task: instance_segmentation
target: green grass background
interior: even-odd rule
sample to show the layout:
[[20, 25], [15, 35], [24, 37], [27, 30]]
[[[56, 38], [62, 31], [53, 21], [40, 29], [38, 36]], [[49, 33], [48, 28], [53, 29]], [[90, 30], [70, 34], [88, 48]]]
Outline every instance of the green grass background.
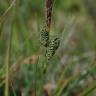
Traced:
[[[52, 35], [56, 35], [56, 34], [61, 37], [61, 40], [59, 48], [56, 52], [49, 64], [47, 66], [48, 71], [46, 75], [42, 77], [42, 72], [43, 68], [39, 66], [46, 63], [45, 58], [45, 48], [43, 48], [40, 44], [39, 38], [40, 30], [44, 24], [44, 0], [16, 0], [14, 6], [10, 9], [6, 15], [2, 17], [3, 14], [11, 4], [12, 0], [0, 0], [0, 55], [0, 81], [1, 91], [2, 87], [2, 86], [6, 85], [8, 77], [14, 84], [14, 90], [17, 89], [22, 89], [22, 93], [26, 95], [23, 96], [35, 96], [31, 94], [37, 91], [37, 95], [36, 96], [43, 96], [41, 91], [44, 89], [40, 88], [44, 86], [47, 84], [51, 84], [50, 89], [54, 84], [55, 88], [50, 92], [50, 96], [96, 96], [96, 5], [95, 0], [92, 0], [92, 2], [86, 3], [89, 0], [55, 0], [54, 7], [53, 6], [52, 22], [50, 34]], [[15, 69], [17, 67], [16, 71], [12, 73], [12, 76], [7, 77], [8, 73], [6, 71], [7, 66], [9, 71], [11, 74], [11, 70]], [[3, 76], [5, 76], [6, 77], [2, 80]], [[38, 55], [39, 56], [39, 60], [37, 60]], [[62, 81], [64, 83], [59, 83]], [[8, 96], [8, 93], [7, 95], [4, 96]]]

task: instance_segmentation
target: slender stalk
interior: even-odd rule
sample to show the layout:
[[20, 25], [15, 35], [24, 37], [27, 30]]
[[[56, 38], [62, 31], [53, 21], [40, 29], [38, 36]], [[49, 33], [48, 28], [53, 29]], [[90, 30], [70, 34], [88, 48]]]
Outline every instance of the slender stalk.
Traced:
[[[41, 75], [40, 73], [41, 80], [40, 84], [41, 82], [40, 86], [41, 84], [40, 88], [40, 92], [41, 90], [40, 94], [43, 95], [43, 86], [45, 82], [47, 69], [48, 67], [48, 62], [46, 57], [46, 55], [42, 64], [42, 66], [40, 70]], [[45, 52], [45, 54], [46, 54], [46, 53]]]
[[86, 96], [95, 90], [96, 90], [96, 84], [92, 85], [91, 85], [80, 95], [82, 96]]
[[11, 55], [11, 46], [12, 36], [12, 32], [10, 32], [9, 35], [8, 47], [6, 57], [6, 73], [5, 78], [6, 76], [5, 81], [5, 96], [9, 96], [9, 67]]
[[34, 81], [35, 85], [34, 83], [35, 91], [35, 96], [37, 96], [37, 80], [38, 70], [39, 58], [38, 56], [37, 64], [35, 64], [35, 71], [34, 69], [35, 73], [35, 80], [34, 78], [35, 82]]
[[7, 16], [8, 13], [14, 5], [16, 1], [17, 0], [13, 0], [7, 9], [0, 18], [0, 22], [1, 21], [3, 20], [5, 16]]

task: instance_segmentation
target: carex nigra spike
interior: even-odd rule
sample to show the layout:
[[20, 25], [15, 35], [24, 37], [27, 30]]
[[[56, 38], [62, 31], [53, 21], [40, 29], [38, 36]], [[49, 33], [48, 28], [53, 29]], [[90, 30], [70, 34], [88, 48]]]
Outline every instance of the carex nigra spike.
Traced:
[[49, 43], [49, 31], [48, 33], [45, 26], [43, 29], [42, 27], [42, 30], [40, 32], [40, 41], [43, 46], [47, 47]]
[[60, 43], [60, 39], [58, 37], [54, 37], [50, 40], [49, 45], [50, 46], [48, 46], [46, 55], [48, 60], [50, 60], [53, 56], [58, 48]]
[[46, 25], [46, 29], [49, 33], [51, 23], [52, 11], [53, 4], [54, 0], [45, 0], [45, 13]]

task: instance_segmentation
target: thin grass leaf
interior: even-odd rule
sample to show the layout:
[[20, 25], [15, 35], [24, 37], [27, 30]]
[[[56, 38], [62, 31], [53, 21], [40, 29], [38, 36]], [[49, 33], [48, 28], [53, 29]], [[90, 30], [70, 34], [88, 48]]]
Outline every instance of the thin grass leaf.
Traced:
[[11, 55], [11, 45], [12, 41], [11, 43], [12, 39], [12, 32], [10, 32], [9, 35], [8, 47], [6, 55], [6, 70], [5, 68], [6, 72], [5, 85], [5, 96], [9, 96], [9, 67]]
[[91, 85], [86, 89], [85, 90], [81, 95], [82, 96], [88, 96], [88, 94], [92, 93], [95, 89], [96, 91], [96, 83]]
[[4, 20], [8, 13], [14, 5], [16, 1], [17, 0], [13, 0], [10, 5], [3, 14], [0, 18], [0, 22], [4, 21]]

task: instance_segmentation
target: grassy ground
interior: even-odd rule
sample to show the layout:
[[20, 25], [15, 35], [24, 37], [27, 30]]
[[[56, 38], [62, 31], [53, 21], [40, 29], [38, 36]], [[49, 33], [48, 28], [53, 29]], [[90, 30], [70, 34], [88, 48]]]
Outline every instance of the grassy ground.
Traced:
[[58, 49], [55, 54], [50, 61], [46, 61], [46, 48], [41, 45], [40, 40], [40, 31], [44, 25], [45, 24], [44, 13], [44, 0], [14, 0], [12, 3], [12, 0], [3, 0], [1, 1], [0, 2], [0, 96], [21, 96], [20, 93], [22, 93], [22, 96], [78, 96], [96, 96], [96, 35], [96, 11], [95, 4], [96, 6], [95, 0], [90, 1], [86, 0], [55, 0], [52, 17], [52, 21], [50, 33], [50, 36], [57, 35], [60, 39], [60, 44]]

